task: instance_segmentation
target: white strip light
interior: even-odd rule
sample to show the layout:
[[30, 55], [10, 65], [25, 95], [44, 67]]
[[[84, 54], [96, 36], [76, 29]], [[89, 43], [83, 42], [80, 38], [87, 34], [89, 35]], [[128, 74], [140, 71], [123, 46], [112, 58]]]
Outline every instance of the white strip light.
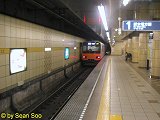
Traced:
[[[99, 8], [98, 9], [103, 23], [105, 31], [108, 31], [108, 27], [107, 23], [106, 18], [104, 7], [105, 6], [101, 5], [97, 7]], [[107, 36], [109, 40], [110, 39], [109, 32], [107, 32]]]
[[123, 5], [126, 6], [129, 2], [131, 0], [123, 0]]
[[110, 40], [109, 33], [108, 31], [107, 34], [108, 40]]
[[51, 48], [45, 48], [46, 53], [47, 51], [51, 51]]

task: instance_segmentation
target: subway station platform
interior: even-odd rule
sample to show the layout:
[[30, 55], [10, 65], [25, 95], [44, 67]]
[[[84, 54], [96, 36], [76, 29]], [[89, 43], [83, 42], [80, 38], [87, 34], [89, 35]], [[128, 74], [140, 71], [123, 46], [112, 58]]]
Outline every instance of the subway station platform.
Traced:
[[54, 120], [160, 120], [160, 96], [158, 87], [160, 87], [160, 83], [158, 79], [149, 79], [147, 70], [138, 68], [137, 64], [135, 63], [126, 62], [123, 57], [119, 56], [105, 56], [88, 77], [86, 80], [72, 97], [57, 116]]

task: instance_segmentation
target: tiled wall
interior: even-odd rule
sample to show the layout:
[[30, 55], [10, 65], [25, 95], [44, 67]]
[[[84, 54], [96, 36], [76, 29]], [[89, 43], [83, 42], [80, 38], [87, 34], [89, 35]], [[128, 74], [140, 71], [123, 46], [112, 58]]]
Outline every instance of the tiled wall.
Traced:
[[122, 55], [122, 50], [124, 49], [125, 43], [121, 42], [117, 42], [116, 41], [115, 46], [112, 46], [111, 50], [112, 48], [111, 53], [113, 55]]
[[[79, 60], [80, 49], [80, 42], [84, 42], [84, 39], [74, 36], [57, 31], [52, 29], [31, 23], [18, 19], [4, 15], [0, 14], [0, 93], [4, 91], [8, 90], [16, 86], [17, 86], [18, 82], [22, 82], [23, 83], [22, 81], [31, 80], [31, 78], [33, 78], [48, 72], [64, 66], [75, 61]], [[9, 68], [9, 58], [10, 48], [27, 48], [27, 70], [16, 74], [10, 75]], [[70, 59], [68, 60], [64, 60], [64, 48], [69, 46], [70, 50]], [[44, 52], [44, 47], [49, 47], [53, 49], [49, 52]], [[77, 47], [76, 51], [73, 47]]]

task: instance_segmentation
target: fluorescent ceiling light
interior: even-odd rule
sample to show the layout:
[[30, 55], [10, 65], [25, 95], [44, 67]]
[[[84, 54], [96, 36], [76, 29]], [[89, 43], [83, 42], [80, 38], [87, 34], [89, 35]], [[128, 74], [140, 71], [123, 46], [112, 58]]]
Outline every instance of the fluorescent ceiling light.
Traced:
[[103, 23], [105, 30], [108, 31], [108, 27], [107, 23], [106, 18], [104, 7], [105, 6], [101, 5], [97, 7], [99, 8], [98, 9]]
[[129, 2], [131, 0], [123, 0], [123, 5], [126, 6]]
[[110, 40], [110, 36], [108, 31], [106, 34], [107, 34], [108, 40]]
[[[103, 23], [105, 31], [108, 31], [108, 27], [107, 23], [106, 18], [104, 7], [105, 6], [101, 5], [97, 7], [99, 8], [98, 9]], [[109, 32], [105, 33], [107, 34], [108, 40], [110, 40]]]

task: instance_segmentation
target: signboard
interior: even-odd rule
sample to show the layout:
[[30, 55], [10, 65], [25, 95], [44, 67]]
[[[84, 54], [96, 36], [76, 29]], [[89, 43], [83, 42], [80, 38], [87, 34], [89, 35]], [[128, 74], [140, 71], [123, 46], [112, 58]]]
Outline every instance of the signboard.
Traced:
[[69, 59], [70, 51], [68, 47], [66, 47], [64, 52], [64, 56], [65, 60]]
[[12, 74], [24, 71], [26, 70], [26, 49], [11, 49], [10, 52], [10, 73]]
[[160, 21], [149, 21], [145, 20], [147, 21], [143, 20], [145, 21], [141, 20], [125, 20], [127, 21], [123, 21], [122, 24], [122, 30], [125, 31], [160, 31]]

